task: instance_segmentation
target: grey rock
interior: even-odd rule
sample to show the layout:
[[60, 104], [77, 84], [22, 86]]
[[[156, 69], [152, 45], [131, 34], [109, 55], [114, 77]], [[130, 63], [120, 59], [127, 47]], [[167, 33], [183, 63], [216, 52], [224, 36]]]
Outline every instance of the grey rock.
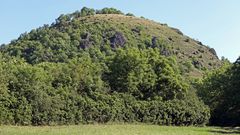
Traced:
[[113, 35], [114, 36], [109, 39], [110, 41], [111, 47], [113, 48], [120, 47], [124, 47], [124, 46], [126, 42], [126, 40], [124, 36], [121, 32], [117, 32]]

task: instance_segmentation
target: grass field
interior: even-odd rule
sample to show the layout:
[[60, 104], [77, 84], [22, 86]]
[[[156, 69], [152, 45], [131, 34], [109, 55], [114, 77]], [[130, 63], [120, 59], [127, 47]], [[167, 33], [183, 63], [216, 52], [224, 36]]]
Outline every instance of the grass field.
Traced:
[[231, 128], [209, 127], [169, 127], [165, 126], [143, 125], [80, 125], [78, 126], [54, 126], [48, 127], [50, 126], [42, 127], [31, 127], [25, 126], [27, 127], [17, 126], [0, 126], [0, 135], [229, 135], [236, 134], [240, 135], [240, 130], [238, 129]]

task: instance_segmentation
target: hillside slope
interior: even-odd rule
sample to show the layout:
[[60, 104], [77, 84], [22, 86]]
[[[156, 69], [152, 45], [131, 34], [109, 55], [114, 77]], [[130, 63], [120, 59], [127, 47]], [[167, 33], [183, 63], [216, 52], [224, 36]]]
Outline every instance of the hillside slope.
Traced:
[[220, 66], [221, 64], [214, 49], [208, 47], [197, 41], [186, 36], [179, 30], [168, 26], [164, 24], [157, 23], [146, 19], [118, 14], [98, 14], [81, 17], [78, 17], [71, 15], [60, 16], [51, 26], [46, 25], [35, 30], [33, 30], [29, 33], [22, 34], [18, 39], [5, 46], [1, 47], [0, 51], [10, 55], [24, 58], [28, 63], [35, 64], [46, 61], [53, 62], [64, 62], [77, 56], [84, 50], [91, 48], [97, 48], [103, 51], [120, 47], [127, 48], [131, 47], [144, 48], [161, 48], [162, 52], [162, 55], [169, 56], [175, 56], [183, 73], [192, 77], [200, 77], [204, 71], [213, 69]]

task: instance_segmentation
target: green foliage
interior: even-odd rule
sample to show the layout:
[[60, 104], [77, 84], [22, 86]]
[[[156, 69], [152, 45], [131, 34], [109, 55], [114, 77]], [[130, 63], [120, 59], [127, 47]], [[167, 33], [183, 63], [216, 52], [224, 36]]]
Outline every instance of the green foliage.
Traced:
[[146, 30], [149, 28], [142, 25], [134, 25], [130, 28], [126, 27], [125, 24], [112, 23], [109, 21], [101, 21], [97, 22], [97, 19], [92, 22], [84, 23], [84, 20], [95, 14], [122, 14], [121, 11], [111, 8], [105, 8], [99, 11], [84, 7], [81, 11], [77, 11], [73, 14], [61, 15], [52, 26], [45, 25], [28, 33], [22, 34], [18, 39], [13, 41], [8, 45], [0, 47], [0, 66], [0, 124], [35, 125], [55, 125], [89, 123], [126, 122], [140, 122], [163, 125], [195, 125], [206, 124], [209, 118], [209, 109], [199, 100], [191, 89], [191, 85], [180, 75], [180, 71], [177, 59], [173, 54], [173, 49], [170, 42], [164, 40], [163, 36], [152, 36], [156, 34], [148, 34]]
[[180, 78], [177, 72], [175, 72], [171, 65], [176, 66], [175, 63], [172, 63], [167, 59], [161, 56], [158, 49], [149, 49], [142, 51], [135, 49], [129, 49], [127, 50], [117, 50], [116, 54], [109, 65], [109, 69], [110, 71], [107, 75], [107, 80], [114, 91], [131, 93], [131, 94], [139, 96], [139, 98], [147, 99], [150, 98], [160, 97], [164, 100], [168, 100], [178, 98], [180, 99], [184, 97], [184, 93], [187, 89], [187, 85], [182, 82], [180, 82]]
[[95, 10], [90, 8], [84, 7], [81, 9], [81, 17], [92, 15], [96, 14], [95, 13]]
[[84, 53], [78, 58], [70, 60], [65, 63], [57, 63], [43, 62], [39, 64], [33, 65], [28, 64], [24, 61], [12, 58], [3, 60], [1, 66], [1, 94], [1, 107], [0, 105], [1, 115], [0, 120], [1, 124], [38, 125], [74, 124], [83, 123], [129, 122], [141, 122], [164, 125], [193, 125], [206, 123], [209, 117], [208, 108], [197, 100], [191, 101], [187, 97], [187, 84], [183, 83], [178, 73], [171, 66], [175, 65], [174, 61], [161, 56], [158, 49], [154, 49], [140, 50], [136, 48], [126, 50], [118, 48], [114, 54], [105, 57], [101, 55], [93, 57], [91, 53]]
[[96, 13], [99, 14], [123, 14], [121, 11], [114, 8], [104, 8], [101, 10], [97, 10]]
[[135, 15], [131, 13], [127, 13], [126, 16], [133, 16], [134, 18]]
[[225, 63], [222, 68], [216, 70], [207, 75], [200, 84], [198, 93], [205, 103], [210, 106], [212, 115], [211, 122], [212, 124], [221, 125], [229, 125], [227, 126], [239, 125], [240, 117], [239, 118], [239, 113], [240, 105], [239, 107], [240, 99], [239, 101], [240, 96], [239, 89], [240, 86], [239, 77], [240, 72], [239, 59], [233, 64], [231, 65], [226, 60]]
[[189, 72], [193, 70], [193, 66], [191, 61], [186, 61], [183, 63], [182, 70], [183, 74], [185, 72]]

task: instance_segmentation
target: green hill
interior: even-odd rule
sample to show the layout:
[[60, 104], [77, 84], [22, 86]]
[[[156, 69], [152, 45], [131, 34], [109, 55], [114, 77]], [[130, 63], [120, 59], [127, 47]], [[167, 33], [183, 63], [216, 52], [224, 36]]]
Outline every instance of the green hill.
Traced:
[[53, 24], [44, 26], [23, 34], [17, 39], [6, 45], [2, 45], [0, 49], [0, 91], [0, 124], [41, 125], [92, 123], [123, 122], [139, 122], [163, 125], [199, 125], [206, 124], [210, 116], [210, 109], [195, 95], [195, 90], [192, 84], [192, 78], [200, 78], [205, 71], [219, 67], [222, 63], [218, 58], [214, 49], [205, 46], [200, 42], [192, 39], [186, 36], [179, 30], [156, 22], [141, 18], [135, 17], [131, 14], [124, 15], [121, 11], [111, 8], [105, 8], [101, 10], [95, 10], [87, 8], [81, 10], [70, 14], [60, 16]]
[[120, 12], [112, 12], [117, 14], [99, 14], [91, 13], [87, 14], [89, 9], [85, 9], [87, 13], [82, 15], [81, 12], [76, 12], [72, 14], [65, 15], [61, 15], [51, 26], [45, 25], [28, 33], [22, 34], [19, 39], [15, 40], [8, 45], [4, 46], [0, 49], [1, 52], [6, 53], [12, 56], [23, 58], [30, 64], [34, 64], [42, 62], [65, 62], [69, 59], [77, 57], [81, 52], [90, 48], [96, 48], [103, 52], [104, 52], [118, 48], [127, 48], [136, 47], [140, 49], [153, 48], [161, 48], [161, 54], [167, 56], [174, 56], [181, 67], [181, 71], [185, 74], [195, 77], [200, 77], [204, 71], [219, 67], [221, 63], [214, 49], [204, 45], [199, 41], [197, 41], [185, 35], [178, 29], [169, 27], [165, 24], [162, 24], [149, 20], [132, 16], [128, 16], [124, 15]]

